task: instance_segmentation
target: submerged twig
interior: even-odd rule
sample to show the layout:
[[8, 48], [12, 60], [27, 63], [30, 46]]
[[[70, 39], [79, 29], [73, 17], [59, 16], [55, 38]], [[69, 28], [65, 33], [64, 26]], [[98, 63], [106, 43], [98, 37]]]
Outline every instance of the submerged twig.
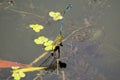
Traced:
[[63, 40], [62, 42], [64, 42], [77, 32], [83, 29], [88, 28], [86, 25], [85, 27], [81, 27], [73, 31], [64, 39]]
[[44, 52], [43, 54], [38, 57], [30, 63], [31, 66], [36, 63], [48, 54], [48, 52]]
[[10, 76], [5, 80], [10, 80], [11, 76]]
[[32, 15], [37, 17], [41, 19], [44, 19], [44, 16], [42, 16], [32, 13], [21, 10], [18, 10], [11, 8], [8, 7], [7, 9], [14, 12], [22, 14]]
[[65, 80], [65, 73], [62, 69], [61, 74], [62, 72], [62, 80]]
[[37, 76], [34, 77], [33, 80], [38, 80], [36, 79], [40, 78], [40, 80], [44, 80], [43, 79], [42, 75], [43, 77], [43, 72], [40, 71], [39, 75], [37, 72]]
[[55, 60], [57, 61], [57, 75], [59, 75], [59, 59]]

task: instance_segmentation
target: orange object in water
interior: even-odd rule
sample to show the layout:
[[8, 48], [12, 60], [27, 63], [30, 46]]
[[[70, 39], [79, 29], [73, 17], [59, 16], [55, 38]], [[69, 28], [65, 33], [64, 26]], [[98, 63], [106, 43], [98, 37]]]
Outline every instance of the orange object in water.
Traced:
[[23, 68], [28, 67], [32, 67], [30, 65], [19, 63], [10, 61], [4, 60], [0, 60], [0, 68], [10, 68], [14, 66], [15, 67]]

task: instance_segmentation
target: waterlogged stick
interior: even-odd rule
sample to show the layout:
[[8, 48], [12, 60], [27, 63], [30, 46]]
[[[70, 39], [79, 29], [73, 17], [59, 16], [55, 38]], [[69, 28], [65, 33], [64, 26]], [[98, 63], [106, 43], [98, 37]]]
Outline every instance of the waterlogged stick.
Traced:
[[21, 14], [22, 14], [26, 15], [24, 14], [29, 15], [35, 16], [41, 19], [42, 21], [44, 18], [44, 16], [41, 16], [33, 13], [20, 10], [18, 10], [11, 8], [7, 8], [8, 10]]
[[62, 72], [62, 80], [65, 80], [65, 73], [62, 69], [61, 74]]
[[30, 63], [31, 66], [36, 63], [43, 58], [48, 54], [48, 52], [44, 52], [43, 54], [38, 57]]
[[59, 59], [57, 59], [57, 75], [59, 75]]

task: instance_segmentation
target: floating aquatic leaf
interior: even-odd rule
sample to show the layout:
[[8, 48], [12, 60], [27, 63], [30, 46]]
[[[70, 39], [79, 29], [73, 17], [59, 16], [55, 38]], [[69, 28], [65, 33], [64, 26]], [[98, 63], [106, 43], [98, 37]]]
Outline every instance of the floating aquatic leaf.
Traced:
[[21, 77], [25, 77], [26, 76], [25, 73], [24, 73], [20, 71], [19, 74]]
[[27, 68], [17, 69], [13, 69], [12, 72], [13, 72], [12, 77], [14, 77], [14, 80], [20, 80], [20, 79], [25, 77], [26, 76], [24, 72], [29, 72], [39, 70], [45, 69], [47, 67], [29, 67]]
[[48, 41], [44, 43], [45, 48], [43, 49], [47, 50], [45, 51], [54, 50], [55, 46], [53, 45], [53, 41], [51, 40]]
[[47, 42], [48, 40], [49, 39], [43, 36], [39, 36], [41, 37], [38, 37], [39, 40], [43, 42]]
[[14, 77], [14, 80], [20, 80], [20, 79], [25, 77], [26, 76], [25, 73], [24, 73], [21, 71], [17, 72], [13, 72], [12, 77]]
[[49, 45], [44, 48], [46, 51], [54, 50], [55, 48], [55, 46], [53, 45]]
[[37, 24], [30, 24], [30, 28], [31, 28], [36, 32], [40, 32], [40, 29], [41, 31], [44, 27], [44, 26]]
[[52, 50], [52, 45], [48, 45], [50, 46], [46, 46], [44, 49], [47, 51]]
[[43, 36], [39, 36], [36, 40], [35, 38], [34, 41], [36, 44], [42, 44], [48, 41], [48, 38], [47, 38]]
[[54, 41], [51, 40], [47, 41], [45, 44], [44, 42], [44, 46], [48, 46], [53, 44], [53, 42]]
[[43, 44], [43, 42], [42, 41], [38, 39], [34, 39], [34, 42], [37, 44]]
[[53, 18], [54, 22], [55, 21], [63, 19], [63, 17], [60, 12], [56, 12], [50, 11], [49, 14], [49, 16]]

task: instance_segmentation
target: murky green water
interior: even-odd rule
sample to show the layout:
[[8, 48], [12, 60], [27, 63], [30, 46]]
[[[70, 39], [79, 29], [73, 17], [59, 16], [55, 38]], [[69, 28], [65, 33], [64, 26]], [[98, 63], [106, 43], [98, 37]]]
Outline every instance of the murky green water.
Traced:
[[[67, 57], [67, 58], [61, 60], [67, 62], [67, 67], [65, 70], [66, 77], [67, 79], [65, 80], [119, 80], [120, 78], [120, 71], [119, 73], [120, 61], [120, 45], [119, 41], [120, 41], [119, 33], [120, 27], [119, 29], [120, 22], [119, 24], [120, 19], [119, 4], [119, 0], [85, 0], [73, 0], [75, 1], [66, 0], [15, 0], [15, 4], [13, 6], [9, 5], [7, 0], [1, 0], [0, 3], [0, 59], [2, 59], [19, 62], [28, 64], [43, 52], [43, 47], [37, 45], [32, 41], [40, 35], [44, 35], [50, 39], [54, 40], [56, 36], [59, 32], [59, 28], [60, 24], [61, 23], [50, 20], [48, 15], [49, 11], [58, 11], [62, 12], [68, 3], [71, 3], [73, 6], [71, 10], [65, 15], [65, 23], [63, 29], [63, 33], [66, 39], [66, 37], [73, 31], [77, 29], [81, 29], [75, 33], [66, 40], [63, 44], [64, 45], [61, 52], [61, 56], [64, 57], [62, 58]], [[40, 32], [41, 33], [36, 33], [31, 29], [29, 28], [29, 24], [33, 24], [31, 23], [37, 23], [41, 24], [45, 26], [45, 29]], [[61, 76], [55, 74], [51, 75], [49, 75], [53, 73], [50, 73], [43, 77], [43, 80], [62, 80]], [[8, 71], [1, 70], [0, 80], [5, 80], [9, 76], [7, 75], [3, 75]], [[33, 73], [28, 74], [28, 76], [24, 79], [22, 80], [32, 80], [35, 74]]]

